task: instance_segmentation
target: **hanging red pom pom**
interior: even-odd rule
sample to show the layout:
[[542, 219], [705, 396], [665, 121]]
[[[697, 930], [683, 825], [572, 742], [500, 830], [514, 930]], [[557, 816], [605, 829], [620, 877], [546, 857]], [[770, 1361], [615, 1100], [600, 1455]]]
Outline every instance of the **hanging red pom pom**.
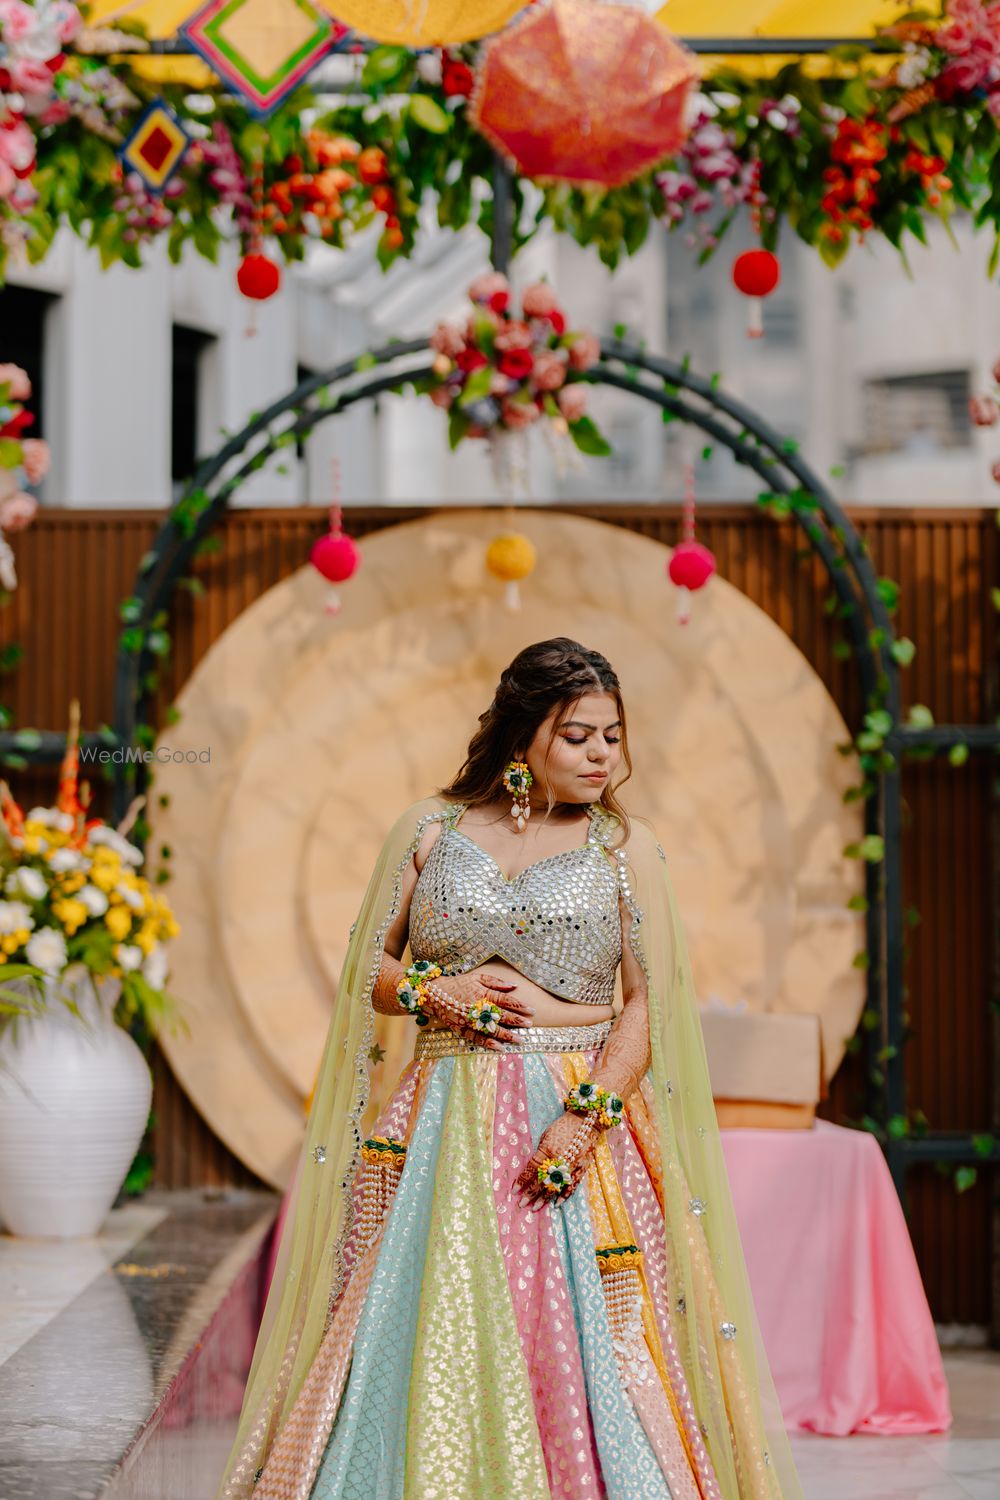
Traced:
[[[316, 540], [310, 551], [309, 561], [329, 584], [336, 585], [349, 580], [360, 565], [361, 555], [354, 541], [341, 531], [341, 507], [335, 504], [330, 511], [330, 533]], [[328, 613], [337, 613], [342, 605], [336, 587], [330, 587], [325, 608]]]
[[763, 332], [762, 299], [772, 293], [780, 282], [780, 263], [773, 253], [761, 247], [741, 254], [734, 264], [732, 274], [735, 285], [742, 293], [751, 299], [748, 333], [749, 337], [761, 337]]
[[281, 275], [280, 267], [268, 257], [261, 253], [250, 252], [243, 258], [237, 273], [237, 282], [240, 290], [244, 296], [259, 301], [266, 300], [275, 294], [280, 287]]

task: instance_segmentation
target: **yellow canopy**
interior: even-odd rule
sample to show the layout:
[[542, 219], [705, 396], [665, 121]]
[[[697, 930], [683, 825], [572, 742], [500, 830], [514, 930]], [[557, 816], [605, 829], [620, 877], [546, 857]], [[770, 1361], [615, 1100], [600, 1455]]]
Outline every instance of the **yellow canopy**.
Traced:
[[[864, 37], [893, 20], [904, 8], [898, 0], [668, 0], [655, 12], [660, 20], [679, 37], [718, 37]], [[109, 23], [126, 15], [145, 23], [152, 37], [166, 37], [175, 33], [181, 23], [200, 7], [196, 0], [91, 0], [90, 24]], [[335, 17], [338, 13], [337, 0], [320, 0]], [[646, 8], [654, 10], [656, 5], [646, 0]]]

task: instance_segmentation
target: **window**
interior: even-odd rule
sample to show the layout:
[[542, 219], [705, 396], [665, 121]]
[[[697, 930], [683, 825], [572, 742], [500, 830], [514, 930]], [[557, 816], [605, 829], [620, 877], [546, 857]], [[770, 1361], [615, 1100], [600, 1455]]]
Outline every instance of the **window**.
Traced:
[[891, 453], [917, 457], [968, 445], [972, 439], [968, 408], [970, 380], [968, 370], [953, 370], [885, 378], [866, 382], [865, 388], [863, 452], [868, 456]]
[[201, 409], [202, 375], [205, 351], [214, 343], [213, 337], [197, 329], [175, 323], [172, 330], [171, 445], [171, 476], [176, 497], [183, 485], [194, 473], [199, 459], [199, 414]]
[[43, 354], [46, 316], [56, 299], [52, 294], [30, 288], [9, 285], [0, 289], [0, 363], [12, 363], [24, 369], [31, 380], [32, 393], [26, 405], [36, 420], [24, 431], [26, 437], [43, 438], [45, 372]]

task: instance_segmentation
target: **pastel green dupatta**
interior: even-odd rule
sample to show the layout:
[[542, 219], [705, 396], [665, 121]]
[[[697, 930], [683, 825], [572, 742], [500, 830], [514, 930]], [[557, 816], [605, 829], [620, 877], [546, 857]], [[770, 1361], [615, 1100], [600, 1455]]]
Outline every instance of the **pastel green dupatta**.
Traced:
[[[803, 1500], [755, 1315], [727, 1175], [685, 940], [664, 850], [648, 827], [635, 820], [627, 846], [628, 900], [632, 912], [631, 943], [647, 977], [655, 1116], [661, 1153], [671, 1316], [686, 1375], [724, 1500]], [[384, 841], [351, 933], [302, 1148], [293, 1203], [289, 1208], [248, 1380], [240, 1423], [217, 1500], [248, 1497], [322, 1341], [331, 1308], [343, 1284], [342, 1252], [353, 1212], [351, 1191], [360, 1156], [360, 1121], [369, 1097], [368, 1056], [375, 1032], [371, 996], [387, 933], [400, 909], [402, 875], [426, 828], [450, 805], [438, 796], [415, 802], [399, 817]]]

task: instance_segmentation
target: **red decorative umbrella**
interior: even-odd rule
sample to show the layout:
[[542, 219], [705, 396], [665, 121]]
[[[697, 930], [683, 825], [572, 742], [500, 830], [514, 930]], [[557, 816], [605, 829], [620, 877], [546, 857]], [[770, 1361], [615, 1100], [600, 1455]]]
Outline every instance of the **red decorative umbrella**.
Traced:
[[549, 6], [528, 9], [521, 20], [491, 41], [485, 48], [471, 105], [473, 121], [494, 145], [530, 177], [609, 186], [621, 185], [671, 154], [686, 137], [685, 104], [699, 71], [695, 57], [638, 7], [598, 4], [590, 0], [553, 0]]

